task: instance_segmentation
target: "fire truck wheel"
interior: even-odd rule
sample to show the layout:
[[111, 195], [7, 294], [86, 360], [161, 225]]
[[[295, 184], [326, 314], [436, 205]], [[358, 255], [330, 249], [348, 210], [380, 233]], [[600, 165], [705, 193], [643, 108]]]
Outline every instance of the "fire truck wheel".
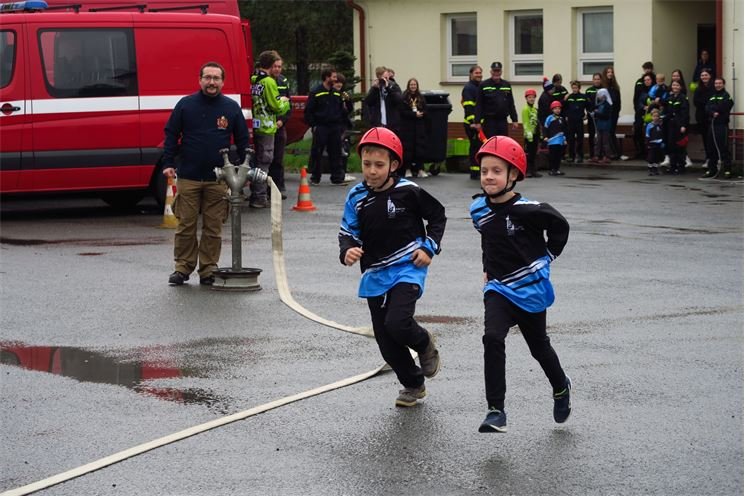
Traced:
[[100, 194], [101, 199], [110, 206], [116, 209], [126, 209], [134, 207], [145, 195], [145, 192], [141, 191], [113, 191]]
[[167, 179], [162, 173], [163, 168], [160, 160], [154, 169], [150, 184], [150, 194], [155, 200], [160, 211], [164, 209], [166, 199]]

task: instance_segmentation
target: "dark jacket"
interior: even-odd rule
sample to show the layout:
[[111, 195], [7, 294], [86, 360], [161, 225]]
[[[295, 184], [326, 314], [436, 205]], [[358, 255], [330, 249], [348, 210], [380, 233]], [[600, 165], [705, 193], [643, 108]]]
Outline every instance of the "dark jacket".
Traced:
[[481, 123], [483, 119], [487, 118], [506, 119], [509, 117], [513, 123], [518, 121], [511, 85], [508, 81], [501, 79], [498, 82], [490, 78], [483, 81], [479, 87], [475, 112], [475, 118], [477, 123]]
[[401, 120], [400, 114], [402, 106], [402, 96], [400, 88], [397, 83], [389, 81], [388, 87], [382, 88], [373, 86], [369, 91], [363, 102], [363, 118], [373, 127], [383, 126], [381, 110], [381, 92], [385, 105], [387, 124], [384, 126], [397, 132], [400, 128]]
[[419, 98], [416, 101], [416, 106], [419, 111], [424, 113], [424, 117], [418, 117], [412, 108], [412, 96], [406, 92], [403, 97], [403, 104], [401, 108], [401, 126], [399, 135], [403, 146], [404, 158], [404, 163], [421, 162], [426, 155], [428, 118], [425, 98], [419, 94]]
[[479, 89], [479, 83], [473, 80], [469, 80], [463, 88], [461, 98], [461, 105], [463, 106], [464, 116], [464, 123], [468, 125], [475, 123], [475, 112]]
[[249, 134], [247, 125], [240, 106], [233, 100], [221, 94], [216, 97], [210, 97], [200, 91], [183, 98], [177, 103], [165, 127], [165, 136], [163, 158], [164, 167], [175, 167], [175, 156], [180, 155], [180, 163], [177, 168], [179, 178], [201, 181], [216, 181], [214, 168], [223, 166], [223, 160], [219, 150], [230, 147], [232, 136], [241, 162], [245, 159], [245, 151], [249, 143]]
[[702, 84], [700, 81], [693, 95], [693, 102], [695, 109], [695, 119], [698, 124], [706, 124], [708, 118], [705, 109], [710, 97], [714, 94], [713, 80], [707, 85]]
[[586, 95], [580, 92], [578, 93], [570, 93], [567, 97], [564, 102], [563, 114], [572, 122], [582, 121], [586, 112], [588, 104], [588, 99]]
[[[280, 74], [277, 79], [277, 86], [280, 96], [290, 98], [289, 82], [284, 76]], [[285, 114], [277, 116], [277, 121], [281, 121], [284, 127], [292, 114], [292, 104], [289, 109]]]
[[304, 114], [305, 121], [310, 127], [320, 126], [333, 126], [342, 125], [345, 121], [345, 117], [343, 103], [341, 98], [341, 94], [333, 89], [327, 89], [323, 84], [319, 84], [309, 94]]
[[[724, 89], [713, 93], [706, 106], [706, 112], [710, 119], [713, 119], [714, 125], [726, 125], [729, 123], [730, 113], [734, 103], [728, 92]], [[719, 114], [715, 117], [712, 116], [715, 112]]]
[[553, 98], [551, 94], [544, 90], [538, 100], [537, 107], [538, 119], [540, 124], [541, 132], [542, 136], [545, 136], [544, 124], [547, 118], [551, 113], [550, 109], [550, 105], [553, 101]]
[[[639, 101], [641, 92], [648, 93], [649, 89], [644, 84], [644, 78], [647, 74], [644, 74], [635, 82], [633, 99], [632, 101], [636, 110], [637, 101]], [[653, 83], [653, 85], [656, 79], [656, 74], [652, 72], [650, 75]]]
[[597, 131], [600, 132], [610, 132], [611, 127], [612, 109], [610, 104], [607, 101], [597, 102], [593, 115]]

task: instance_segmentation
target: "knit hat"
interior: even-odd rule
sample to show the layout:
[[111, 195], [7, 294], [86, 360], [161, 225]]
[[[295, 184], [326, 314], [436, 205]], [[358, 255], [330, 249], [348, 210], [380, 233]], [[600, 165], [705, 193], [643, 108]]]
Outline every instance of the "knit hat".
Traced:
[[549, 91], [554, 89], [554, 85], [553, 84], [549, 79], [544, 77], [543, 82], [543, 87], [544, 91]]

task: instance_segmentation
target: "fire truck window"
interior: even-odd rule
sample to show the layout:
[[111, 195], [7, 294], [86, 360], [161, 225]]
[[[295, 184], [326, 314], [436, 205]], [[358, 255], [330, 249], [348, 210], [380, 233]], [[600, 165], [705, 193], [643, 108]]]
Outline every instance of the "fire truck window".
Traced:
[[137, 80], [135, 56], [132, 31], [127, 29], [71, 29], [57, 31], [47, 30], [40, 32], [39, 39], [47, 89], [51, 96], [62, 98], [121, 96], [137, 96]]
[[0, 88], [4, 88], [10, 84], [12, 78], [14, 66], [16, 49], [15, 44], [15, 33], [12, 31], [0, 31]]

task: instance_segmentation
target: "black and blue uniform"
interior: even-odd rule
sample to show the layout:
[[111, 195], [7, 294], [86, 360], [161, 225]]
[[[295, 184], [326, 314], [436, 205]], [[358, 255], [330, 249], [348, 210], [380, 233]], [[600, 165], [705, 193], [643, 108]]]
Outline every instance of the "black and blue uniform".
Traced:
[[360, 262], [362, 274], [358, 295], [368, 300], [375, 337], [382, 355], [405, 387], [417, 388], [423, 385], [424, 377], [407, 348], [423, 353], [429, 344], [429, 334], [414, 319], [415, 303], [423, 292], [428, 267], [416, 267], [412, 260], [413, 253], [420, 248], [431, 257], [440, 252], [440, 244], [446, 224], [445, 210], [442, 204], [412, 181], [402, 178], [394, 178], [393, 185], [383, 191], [373, 191], [363, 182], [352, 187], [347, 196], [339, 233], [340, 260], [343, 264], [348, 249], [360, 246], [364, 252]]
[[480, 194], [470, 206], [470, 214], [474, 226], [481, 236], [483, 268], [487, 281], [484, 287], [485, 331], [483, 338], [485, 370], [486, 398], [489, 407], [503, 410], [506, 389], [505, 378], [505, 338], [511, 326], [517, 324], [530, 349], [532, 355], [539, 363], [555, 391], [561, 391], [566, 386], [566, 377], [546, 332], [546, 310], [554, 301], [554, 291], [550, 279], [550, 265], [562, 252], [568, 240], [569, 224], [561, 214], [548, 204], [529, 200], [518, 194], [505, 203], [493, 203]]

